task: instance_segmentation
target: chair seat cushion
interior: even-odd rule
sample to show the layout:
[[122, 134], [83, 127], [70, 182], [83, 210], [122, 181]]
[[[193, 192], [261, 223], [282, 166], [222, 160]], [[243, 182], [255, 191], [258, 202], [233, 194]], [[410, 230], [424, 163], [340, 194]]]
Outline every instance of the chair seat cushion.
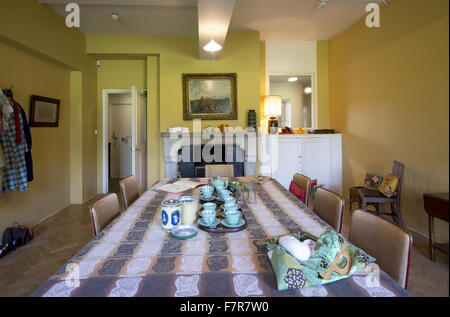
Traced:
[[385, 196], [378, 191], [378, 190], [366, 188], [364, 187], [359, 189], [365, 197], [381, 198], [385, 198]]
[[292, 194], [304, 203], [305, 203], [305, 201], [306, 191], [294, 183], [294, 181], [291, 181], [290, 185], [289, 190]]
[[365, 198], [372, 198], [388, 200], [395, 200], [395, 197], [391, 197], [389, 198], [385, 196], [377, 190], [365, 188], [360, 188], [362, 189], [359, 189]]

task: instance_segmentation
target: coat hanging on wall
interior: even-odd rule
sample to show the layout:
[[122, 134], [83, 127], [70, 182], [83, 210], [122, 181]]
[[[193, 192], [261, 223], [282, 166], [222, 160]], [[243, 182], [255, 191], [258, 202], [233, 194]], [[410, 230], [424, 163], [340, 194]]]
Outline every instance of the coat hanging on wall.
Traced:
[[[6, 90], [6, 94], [3, 94], [0, 89], [0, 108], [2, 111], [2, 117], [4, 117], [3, 109], [6, 109], [8, 119], [3, 121], [2, 129], [0, 131], [0, 142], [6, 164], [2, 169], [2, 174], [3, 178], [2, 183], [2, 191], [6, 192], [18, 189], [21, 191], [28, 189], [28, 175], [25, 154], [28, 150], [27, 138], [26, 138], [24, 130], [24, 122], [19, 105], [13, 100], [13, 95], [12, 90]], [[8, 104], [12, 108], [12, 112], [8, 109]], [[11, 99], [10, 101], [7, 97]]]

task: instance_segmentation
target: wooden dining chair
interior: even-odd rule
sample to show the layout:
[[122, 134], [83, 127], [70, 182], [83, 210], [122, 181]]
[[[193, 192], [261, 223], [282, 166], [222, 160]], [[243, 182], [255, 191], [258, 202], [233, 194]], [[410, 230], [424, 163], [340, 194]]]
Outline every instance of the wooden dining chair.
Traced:
[[308, 177], [304, 175], [296, 173], [293, 177], [293, 182], [299, 187], [305, 191], [305, 200], [304, 202], [306, 206], [308, 206], [311, 195], [311, 179]]
[[322, 187], [317, 188], [313, 202], [313, 210], [317, 215], [331, 226], [335, 230], [340, 233], [342, 228], [342, 224], [343, 216], [345, 201], [343, 197], [329, 190]]
[[412, 243], [412, 236], [398, 225], [390, 222], [376, 215], [368, 213], [362, 210], [355, 210], [352, 215], [349, 237], [350, 242], [376, 258], [376, 263], [390, 276], [400, 284], [403, 288], [407, 288], [408, 277]]
[[[394, 160], [392, 170], [392, 175], [398, 177], [397, 192], [395, 196], [390, 198], [386, 197], [377, 190], [373, 189], [369, 189], [364, 187], [359, 190], [359, 198], [360, 196], [359, 208], [365, 211], [370, 211], [366, 208], [370, 204], [376, 204], [376, 209], [377, 215], [384, 214], [391, 216], [393, 219], [393, 221], [401, 226], [403, 225], [401, 211], [401, 192], [405, 165]], [[381, 212], [379, 209], [379, 204], [389, 204], [391, 211], [390, 213]]]
[[140, 195], [139, 190], [139, 186], [136, 178], [133, 174], [132, 176], [127, 177], [119, 181], [120, 188], [123, 204], [123, 210], [125, 211], [134, 201], [138, 199]]
[[117, 194], [113, 193], [109, 194], [93, 203], [89, 208], [90, 212], [91, 222], [93, 227], [94, 235], [95, 236], [117, 217], [120, 213], [120, 209]]
[[206, 164], [205, 167], [205, 177], [218, 177], [216, 176], [233, 178], [234, 176], [234, 165], [230, 164]]

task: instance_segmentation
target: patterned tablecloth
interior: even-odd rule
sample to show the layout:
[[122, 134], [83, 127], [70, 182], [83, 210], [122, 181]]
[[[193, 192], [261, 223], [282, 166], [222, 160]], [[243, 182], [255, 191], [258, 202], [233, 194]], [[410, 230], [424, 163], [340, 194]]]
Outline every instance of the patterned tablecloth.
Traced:
[[[275, 180], [271, 180], [261, 185], [253, 185], [257, 195], [257, 203], [241, 206], [249, 226], [241, 232], [222, 234], [208, 233], [200, 230], [197, 236], [188, 240], [177, 240], [161, 229], [161, 203], [169, 198], [184, 195], [199, 196], [200, 188], [178, 194], [170, 194], [163, 192], [147, 191], [132, 205], [79, 252], [36, 291], [32, 296], [234, 296], [410, 296], [407, 292], [381, 270], [379, 286], [367, 286], [368, 273], [364, 271], [342, 280], [317, 287], [282, 291], [277, 290], [275, 277], [269, 260], [264, 249], [257, 244], [260, 240], [302, 230], [318, 236], [330, 227]], [[66, 277], [75, 277], [78, 272], [80, 277], [78, 287], [75, 279]], [[159, 182], [159, 185], [176, 180], [167, 179]], [[79, 266], [69, 265], [74, 263]]]

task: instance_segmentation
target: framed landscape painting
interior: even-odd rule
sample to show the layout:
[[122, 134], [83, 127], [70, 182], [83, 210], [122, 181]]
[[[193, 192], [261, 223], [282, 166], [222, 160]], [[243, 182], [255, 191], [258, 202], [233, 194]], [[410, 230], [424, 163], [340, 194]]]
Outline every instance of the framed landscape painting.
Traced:
[[205, 120], [237, 120], [237, 86], [236, 81], [237, 77], [236, 73], [225, 73], [221, 74], [182, 74], [183, 92], [183, 120], [191, 120], [198, 118]]

